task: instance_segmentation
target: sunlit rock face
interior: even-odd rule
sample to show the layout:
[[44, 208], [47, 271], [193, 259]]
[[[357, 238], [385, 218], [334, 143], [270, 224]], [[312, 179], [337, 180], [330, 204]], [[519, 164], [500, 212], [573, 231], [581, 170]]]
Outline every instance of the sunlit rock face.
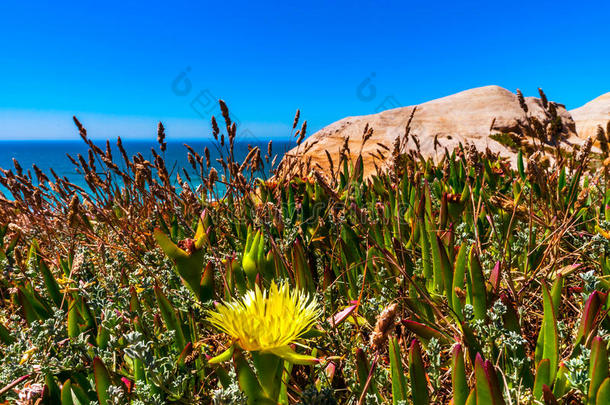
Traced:
[[[416, 110], [410, 125], [410, 133], [418, 137], [422, 156], [438, 159], [443, 155], [445, 147], [450, 151], [461, 142], [473, 144], [482, 152], [487, 148], [506, 157], [514, 166], [517, 156], [515, 150], [491, 138], [492, 134], [503, 133], [526, 137], [522, 128], [527, 125], [528, 117], [534, 117], [543, 123], [549, 120], [549, 112], [540, 99], [526, 96], [527, 113], [522, 109], [517, 95], [499, 86], [486, 86], [468, 90], [418, 105], [396, 108], [371, 115], [348, 117], [331, 124], [310, 136], [301, 146], [290, 151], [288, 156], [298, 156], [302, 159], [311, 158], [311, 167], [321, 166], [324, 171], [328, 171], [330, 166], [325, 151], [329, 152], [336, 165], [345, 137], [349, 137], [349, 147], [352, 158], [356, 157], [362, 147], [365, 176], [375, 172], [375, 165], [383, 168], [392, 154], [379, 145], [383, 145], [391, 150], [396, 137], [404, 135], [407, 124], [415, 106]], [[563, 105], [554, 103], [557, 114], [562, 123], [560, 142], [578, 141], [575, 124], [570, 115]], [[372, 137], [362, 146], [362, 136], [367, 123], [374, 131]], [[305, 144], [318, 142], [304, 155]], [[415, 148], [414, 140], [410, 138], [407, 147]], [[380, 157], [379, 152], [385, 154], [384, 158]]]
[[576, 128], [578, 135], [582, 138], [592, 137], [596, 136], [598, 126], [601, 126], [605, 131], [610, 120], [610, 92], [609, 92], [594, 99], [581, 107], [571, 110], [570, 112], [576, 124]]

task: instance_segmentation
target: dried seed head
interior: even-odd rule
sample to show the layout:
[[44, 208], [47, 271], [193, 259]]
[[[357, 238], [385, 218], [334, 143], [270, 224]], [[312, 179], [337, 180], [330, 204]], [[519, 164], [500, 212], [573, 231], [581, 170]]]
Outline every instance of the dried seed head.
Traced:
[[443, 162], [443, 178], [446, 182], [449, 178], [451, 170], [451, 166], [449, 161], [448, 159], [444, 159]]
[[362, 145], [364, 145], [372, 136], [374, 132], [373, 128], [368, 126], [368, 123], [367, 123], [363, 132], [363, 136]]
[[306, 135], [307, 125], [307, 121], [304, 121], [301, 128], [299, 132], [299, 137], [297, 141], [297, 145], [300, 145], [301, 143], [304, 139]]
[[490, 125], [489, 132], [492, 132], [494, 128], [496, 120], [496, 118], [495, 116], [492, 120], [491, 124]]
[[78, 213], [79, 207], [79, 200], [76, 194], [74, 194], [71, 200], [69, 205], [68, 216], [68, 222], [71, 226], [75, 223], [76, 217]]
[[210, 157], [210, 152], [207, 146], [206, 146], [204, 150], [205, 160], [206, 158], [206, 164], [207, 168], [210, 168], [211, 164]]
[[467, 163], [471, 166], [477, 168], [479, 164], [479, 154], [474, 144], [468, 144], [467, 147]]
[[325, 153], [328, 161], [329, 163], [329, 168], [332, 176], [334, 177], [334, 163], [332, 158], [328, 150], [325, 149]]
[[192, 153], [190, 152], [188, 152], [187, 155], [187, 159], [188, 161], [191, 165], [194, 171], [195, 169], [196, 171], [196, 161]]
[[228, 129], [231, 125], [231, 121], [228, 108], [225, 102], [221, 99], [220, 98], [219, 103], [220, 107], [223, 118], [225, 122]]
[[200, 354], [201, 353], [197, 350], [193, 350], [190, 354], [185, 357], [185, 364], [188, 365], [189, 365], [195, 362], [199, 356]]
[[164, 150], [163, 147], [165, 136], [165, 129], [161, 121], [158, 123], [157, 136], [157, 140], [160, 145], [161, 145], [162, 149], [163, 150]]
[[46, 181], [48, 182], [49, 180], [48, 178], [36, 164], [33, 164], [33, 168], [37, 177], [39, 183], [42, 183]]
[[87, 135], [87, 131], [86, 130], [80, 122], [75, 116], [73, 116], [73, 120], [79, 131], [79, 134], [84, 141], [88, 143]]
[[600, 144], [600, 148], [603, 152], [603, 153], [607, 155], [609, 150], [608, 149], [608, 141], [602, 127], [598, 125], [597, 130], [596, 136], [597, 140]]
[[549, 113], [552, 119], [558, 118], [557, 117], [557, 113], [556, 104], [553, 102], [549, 102], [548, 105]]
[[209, 174], [209, 178], [210, 188], [218, 179], [218, 173], [216, 169], [212, 167], [210, 170]]
[[91, 169], [91, 170], [95, 171], [95, 157], [93, 152], [90, 148], [88, 151], [88, 156], [89, 166]]
[[248, 154], [245, 158], [243, 162], [240, 166], [238, 170], [238, 172], [240, 172], [244, 170], [244, 169], [248, 164], [254, 158], [256, 154], [259, 149], [258, 147], [251, 148]]
[[298, 124], [298, 123], [300, 116], [300, 109], [297, 109], [294, 119], [292, 129], [294, 130]]
[[523, 95], [519, 88], [516, 91], [519, 103], [522, 110], [526, 113], [528, 112], [528, 107], [526, 103]]
[[421, 145], [419, 139], [419, 137], [417, 135], [413, 134], [412, 136], [411, 134], [411, 139], [412, 139], [416, 146], [417, 151], [420, 152], [421, 152]]
[[218, 135], [220, 131], [216, 120], [214, 116], [211, 117], [211, 122], [213, 131], [213, 135], [216, 140], [218, 140]]
[[545, 94], [541, 88], [538, 88], [539, 94], [540, 94], [540, 98], [544, 108], [546, 109], [548, 106], [548, 100]]
[[22, 167], [20, 165], [18, 161], [14, 158], [12, 158], [13, 163], [16, 171], [19, 176], [21, 176], [23, 173]]
[[349, 136], [347, 136], [344, 138], [344, 142], [341, 148], [340, 152], [340, 156], [343, 157], [347, 158], [350, 156], [349, 141]]
[[398, 307], [398, 303], [393, 303], [385, 308], [381, 313], [377, 319], [376, 325], [374, 330], [370, 337], [370, 344], [374, 350], [380, 350], [385, 343], [388, 335], [394, 325], [397, 311]]
[[577, 154], [576, 159], [579, 164], [582, 164], [590, 154], [593, 143], [593, 139], [592, 138], [588, 138], [583, 145], [580, 150]]
[[131, 167], [131, 163], [125, 150], [123, 146], [122, 139], [121, 141], [120, 135], [117, 140], [117, 146], [125, 163], [128, 169], [129, 168]]
[[394, 140], [393, 144], [392, 157], [395, 162], [399, 157], [400, 153], [400, 144], [401, 144], [399, 135]]
[[230, 127], [229, 136], [231, 140], [231, 142], [235, 139], [236, 135], [236, 124], [237, 123], [233, 122]]
[[528, 179], [532, 182], [537, 183], [541, 176], [541, 171], [538, 165], [537, 159], [538, 157], [538, 153], [536, 153], [533, 155], [528, 159], [526, 172]]
[[183, 174], [184, 174], [188, 182], [191, 182], [191, 178], [186, 169], [185, 168], [181, 169], [183, 170]]
[[112, 161], [112, 153], [109, 140], [106, 140], [106, 150], [104, 154], [107, 159], [111, 161]]

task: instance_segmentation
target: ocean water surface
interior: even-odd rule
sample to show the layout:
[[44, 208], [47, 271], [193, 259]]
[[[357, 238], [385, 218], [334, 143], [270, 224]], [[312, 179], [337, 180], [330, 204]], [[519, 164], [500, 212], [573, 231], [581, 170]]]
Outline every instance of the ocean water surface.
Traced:
[[[66, 177], [73, 183], [89, 191], [82, 175], [76, 172], [75, 167], [65, 154], [70, 154], [75, 159], [79, 153], [88, 160], [87, 153], [88, 147], [81, 139], [73, 141], [0, 141], [0, 168], [15, 171], [13, 158], [17, 160], [25, 172], [30, 169], [34, 177], [32, 165], [35, 164], [46, 173], [51, 180], [50, 167], [61, 177]], [[190, 140], [180, 141], [168, 141], [165, 153], [161, 152], [157, 141], [129, 140], [123, 140], [123, 145], [129, 157], [140, 152], [148, 160], [152, 162], [154, 158], [150, 148], [153, 148], [164, 157], [167, 168], [173, 181], [176, 177], [176, 173], [180, 173], [183, 178], [182, 169], [186, 169], [191, 176], [193, 186], [197, 188], [199, 184], [197, 175], [193, 170], [187, 159], [188, 150], [183, 144], [187, 144], [203, 157], [205, 146], [209, 148], [212, 165], [220, 171], [220, 164], [215, 160], [220, 156], [218, 149], [219, 145], [213, 141]], [[268, 143], [259, 141], [246, 142], [242, 141], [235, 143], [234, 153], [238, 161], [243, 160], [249, 151], [248, 145], [261, 147], [261, 155], [266, 154]], [[277, 155], [276, 164], [280, 161], [283, 155], [295, 145], [294, 140], [284, 139], [274, 139], [272, 145], [272, 156]], [[124, 169], [123, 161], [114, 139], [111, 143], [114, 162]], [[106, 147], [105, 141], [94, 141], [103, 151]], [[12, 197], [1, 185], [0, 190], [8, 199]], [[260, 173], [260, 177], [265, 177], [266, 173]]]

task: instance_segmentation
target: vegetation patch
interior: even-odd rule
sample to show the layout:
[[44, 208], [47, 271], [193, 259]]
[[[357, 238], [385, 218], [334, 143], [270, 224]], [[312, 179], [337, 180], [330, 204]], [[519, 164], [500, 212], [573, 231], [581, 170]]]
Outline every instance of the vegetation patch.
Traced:
[[[187, 147], [189, 164], [201, 175], [196, 183], [187, 172], [169, 171], [163, 158], [165, 131], [159, 126], [159, 147], [149, 162], [140, 155], [129, 157], [118, 140], [119, 157], [107, 143], [105, 150], [90, 141], [83, 126], [75, 120], [90, 153], [70, 158], [89, 186], [87, 190], [34, 166], [34, 175], [16, 162], [14, 170], [2, 170], [0, 182], [11, 194], [0, 201], [0, 401], [72, 404], [167, 403], [260, 404], [406, 404], [451, 403], [455, 404], [610, 403], [608, 348], [610, 325], [610, 196], [607, 165], [591, 154], [589, 141], [577, 153], [548, 156], [548, 149], [526, 158], [520, 152], [517, 170], [487, 151], [461, 146], [436, 163], [402, 147], [407, 139], [397, 139], [387, 171], [363, 179], [362, 156], [353, 161], [344, 153], [332, 164], [334, 176], [327, 176], [294, 159], [274, 160], [271, 143], [265, 152], [254, 146], [244, 161], [236, 162], [233, 153], [236, 129], [223, 102], [224, 128], [213, 119], [212, 127], [221, 159], [214, 165], [208, 152]], [[305, 124], [295, 134], [300, 144], [305, 136]]]

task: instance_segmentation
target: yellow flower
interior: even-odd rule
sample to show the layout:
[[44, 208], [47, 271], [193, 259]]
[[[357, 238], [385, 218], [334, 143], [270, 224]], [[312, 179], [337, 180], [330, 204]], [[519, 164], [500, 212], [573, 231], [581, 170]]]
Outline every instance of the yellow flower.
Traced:
[[254, 291], [250, 290], [240, 299], [219, 304], [214, 311], [210, 311], [208, 319], [216, 327], [234, 338], [242, 349], [249, 351], [269, 352], [289, 360], [296, 355], [288, 345], [302, 337], [312, 327], [320, 313], [318, 305], [308, 294], [302, 291], [289, 291], [288, 285], [284, 283], [279, 286], [272, 282], [269, 291], [260, 289], [257, 285]]

